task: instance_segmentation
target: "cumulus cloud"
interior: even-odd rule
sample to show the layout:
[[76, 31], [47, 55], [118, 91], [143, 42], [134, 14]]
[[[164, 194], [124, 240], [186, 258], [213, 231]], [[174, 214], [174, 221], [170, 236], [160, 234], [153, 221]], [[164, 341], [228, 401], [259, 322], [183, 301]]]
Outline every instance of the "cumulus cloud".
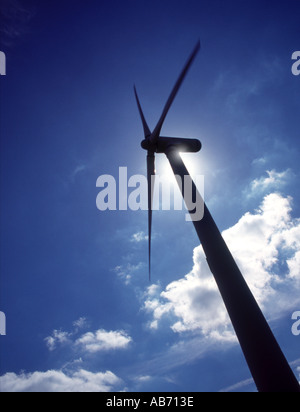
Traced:
[[100, 329], [95, 332], [89, 332], [85, 334], [75, 341], [75, 345], [79, 346], [87, 352], [91, 353], [95, 353], [101, 351], [113, 350], [120, 349], [126, 349], [132, 341], [131, 337], [124, 331], [107, 331]]
[[80, 353], [94, 353], [104, 351], [122, 349], [126, 349], [132, 341], [132, 339], [124, 330], [116, 331], [107, 331], [103, 329], [99, 329], [95, 331], [90, 331], [83, 334], [78, 332], [88, 325], [88, 320], [84, 317], [80, 317], [79, 319], [73, 322], [73, 330], [70, 332], [59, 330], [54, 330], [51, 335], [45, 338], [46, 345], [50, 351], [53, 351], [59, 347], [64, 346], [68, 346], [76, 351], [80, 350]]
[[267, 176], [263, 176], [252, 181], [250, 185], [245, 194], [247, 198], [258, 196], [269, 193], [273, 191], [279, 191], [285, 187], [291, 180], [294, 175], [290, 168], [282, 172], [278, 172], [275, 170], [267, 170], [266, 173]]
[[[0, 387], [2, 392], [101, 392], [116, 391], [120, 390], [123, 383], [112, 371], [100, 372], [91, 372], [79, 367], [83, 362], [82, 358], [67, 363], [61, 370], [49, 370], [45, 372], [36, 371], [31, 373], [7, 373], [0, 377]], [[70, 332], [59, 330], [54, 330], [51, 335], [45, 338], [46, 345], [50, 351], [54, 351], [59, 347], [65, 346], [74, 353], [82, 355], [97, 353], [101, 351], [106, 351], [126, 349], [133, 340], [125, 331], [108, 331], [101, 329], [94, 332], [89, 332], [82, 334], [78, 332], [88, 325], [88, 321], [85, 317], [81, 317], [73, 323], [73, 330]]]
[[183, 278], [168, 285], [165, 290], [155, 297], [150, 295], [145, 304], [145, 308], [148, 312], [152, 312], [153, 318], [149, 325], [151, 329], [157, 329], [159, 325], [159, 321], [166, 315], [172, 315], [175, 322], [171, 325], [171, 329], [175, 332], [197, 331], [201, 330], [204, 335], [214, 334], [215, 338], [218, 338], [218, 334], [222, 333], [223, 339], [235, 339], [228, 325], [228, 321], [226, 311], [221, 299], [214, 280], [211, 275], [207, 266], [202, 248], [196, 248], [194, 251], [194, 270]]
[[70, 342], [70, 336], [72, 336], [68, 333], [60, 330], [54, 330], [51, 336], [45, 338], [46, 345], [50, 351], [54, 351], [57, 347], [59, 345], [66, 344]]
[[[82, 357], [68, 362], [60, 370], [37, 371], [30, 373], [7, 373], [0, 377], [0, 387], [2, 392], [100, 392], [117, 391], [122, 390], [123, 381], [111, 371], [101, 372], [92, 372], [84, 369]], [[87, 327], [88, 323], [87, 318], [81, 317], [73, 323], [73, 330], [70, 332], [59, 330], [54, 330], [51, 335], [44, 339], [49, 350], [53, 351], [60, 347], [66, 347], [72, 351], [72, 353], [81, 356], [106, 351], [127, 349], [132, 341], [132, 338], [124, 331], [107, 331], [103, 329], [96, 330], [95, 332], [79, 333], [83, 328]]]
[[61, 370], [51, 370], [44, 372], [22, 373], [18, 375], [14, 373], [8, 373], [0, 377], [0, 386], [2, 392], [107, 392], [118, 389], [123, 381], [110, 371], [94, 373], [83, 369], [77, 371], [70, 374], [67, 374]]
[[[291, 218], [292, 204], [292, 198], [273, 193], [266, 196], [258, 209], [253, 213], [246, 213], [234, 226], [223, 232], [224, 237], [240, 268], [249, 286], [265, 313], [267, 317], [277, 317], [284, 311], [295, 308], [299, 304], [300, 298], [297, 292], [300, 282], [300, 219]], [[177, 333], [197, 331], [205, 337], [210, 338], [215, 341], [234, 341], [235, 337], [227, 313], [212, 275], [208, 267], [202, 247], [200, 246], [194, 249], [194, 265], [192, 271], [181, 279], [168, 285], [164, 291], [152, 288], [145, 302], [145, 309], [153, 316], [149, 324], [152, 329], [158, 328], [161, 320], [167, 315], [172, 319], [171, 326], [172, 330]]]

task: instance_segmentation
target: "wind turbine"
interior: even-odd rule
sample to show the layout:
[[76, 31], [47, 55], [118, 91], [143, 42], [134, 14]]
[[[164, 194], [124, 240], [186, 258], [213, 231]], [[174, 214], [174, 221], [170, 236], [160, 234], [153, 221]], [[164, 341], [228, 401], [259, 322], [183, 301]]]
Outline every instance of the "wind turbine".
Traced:
[[[206, 256], [208, 264], [217, 284], [253, 378], [259, 392], [300, 392], [300, 386], [276, 340], [267, 322], [238, 267], [222, 236], [205, 203], [203, 220], [196, 221], [192, 219], [196, 231]], [[161, 116], [154, 130], [151, 132], [145, 119], [135, 86], [134, 90], [138, 107], [144, 130], [144, 139], [140, 145], [147, 151], [148, 208], [148, 219], [149, 241], [148, 251], [149, 255], [149, 279], [151, 274], [151, 252], [153, 187], [155, 172], [155, 153], [164, 153], [168, 159], [175, 175], [181, 177], [180, 189], [184, 197], [185, 190], [185, 176], [190, 176], [178, 152], [198, 152], [201, 148], [201, 144], [198, 140], [164, 137], [160, 136], [161, 131], [164, 121], [182, 83], [201, 46], [199, 40], [185, 65], [168, 99]], [[201, 198], [194, 183], [190, 177], [192, 184], [192, 192], [193, 198]], [[192, 214], [193, 210], [188, 210]]]

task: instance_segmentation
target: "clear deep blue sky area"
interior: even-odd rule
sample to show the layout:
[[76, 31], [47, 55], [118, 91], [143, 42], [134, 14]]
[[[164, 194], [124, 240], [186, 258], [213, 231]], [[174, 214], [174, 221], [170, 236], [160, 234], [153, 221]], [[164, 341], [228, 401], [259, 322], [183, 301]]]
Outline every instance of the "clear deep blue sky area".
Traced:
[[[200, 38], [202, 47], [181, 88], [163, 126], [162, 135], [199, 138], [204, 146], [199, 153], [183, 157], [193, 175], [203, 175], [206, 202], [298, 379], [300, 374], [300, 233], [300, 131], [300, 63], [300, 13], [300, 0], [1, 0], [0, 49], [6, 55], [6, 75], [0, 76], [0, 217], [0, 310], [6, 317], [6, 335], [0, 336], [0, 391], [256, 391], [254, 384], [192, 224], [185, 221], [186, 210], [153, 211], [152, 280], [148, 281], [147, 210], [98, 210], [95, 200], [102, 189], [95, 185], [100, 175], [114, 176], [118, 191], [120, 167], [127, 168], [128, 177], [146, 174], [145, 152], [140, 147], [143, 131], [133, 91], [136, 85], [149, 127], [154, 128], [169, 94], [185, 62]], [[156, 172], [170, 177], [170, 168], [161, 154], [157, 157]]]

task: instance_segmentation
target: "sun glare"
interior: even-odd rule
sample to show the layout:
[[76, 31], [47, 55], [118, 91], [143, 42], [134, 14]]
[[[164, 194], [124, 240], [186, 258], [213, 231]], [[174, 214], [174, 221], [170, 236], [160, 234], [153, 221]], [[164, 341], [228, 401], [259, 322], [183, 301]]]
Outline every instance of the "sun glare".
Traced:
[[[205, 175], [205, 172], [207, 172], [209, 166], [208, 164], [208, 160], [203, 158], [196, 154], [192, 153], [180, 153], [182, 159], [187, 168], [190, 175], [194, 178], [198, 175]], [[171, 182], [175, 182], [175, 178], [169, 162], [166, 157], [162, 156], [156, 156], [156, 173], [163, 176]]]

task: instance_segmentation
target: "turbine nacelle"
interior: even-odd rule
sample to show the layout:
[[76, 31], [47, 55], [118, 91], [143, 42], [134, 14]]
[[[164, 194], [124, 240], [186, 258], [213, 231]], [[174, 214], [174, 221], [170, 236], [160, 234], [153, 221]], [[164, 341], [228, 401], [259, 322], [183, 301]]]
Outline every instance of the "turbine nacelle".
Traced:
[[145, 150], [154, 153], [165, 153], [172, 148], [173, 148], [180, 152], [192, 153], [196, 153], [200, 151], [202, 147], [202, 145], [200, 141], [196, 139], [181, 138], [167, 137], [163, 137], [161, 135], [155, 144], [150, 141], [150, 139], [144, 139], [141, 143], [141, 147]]

